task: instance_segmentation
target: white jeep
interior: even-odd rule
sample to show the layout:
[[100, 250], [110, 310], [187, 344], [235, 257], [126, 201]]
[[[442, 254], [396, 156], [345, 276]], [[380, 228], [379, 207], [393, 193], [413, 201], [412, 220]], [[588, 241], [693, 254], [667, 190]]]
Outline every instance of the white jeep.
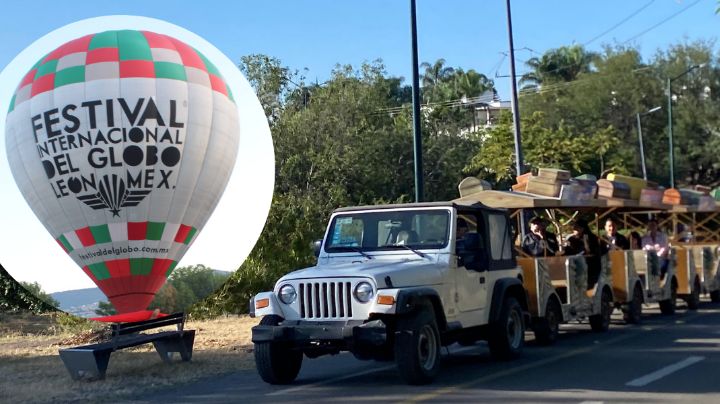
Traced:
[[491, 354], [501, 360], [519, 356], [523, 347], [528, 308], [526, 293], [522, 285], [521, 270], [515, 262], [510, 224], [505, 211], [459, 202], [440, 202], [347, 208], [337, 209], [332, 216], [323, 241], [316, 242], [317, 265], [287, 274], [277, 282], [272, 292], [259, 293], [250, 303], [251, 315], [263, 318], [252, 331], [257, 369], [263, 380], [273, 384], [290, 383], [297, 377], [304, 356], [311, 358], [350, 350], [358, 359], [395, 360], [401, 375], [410, 384], [430, 383], [438, 371], [441, 347], [457, 342], [465, 346], [481, 339], [487, 340]]

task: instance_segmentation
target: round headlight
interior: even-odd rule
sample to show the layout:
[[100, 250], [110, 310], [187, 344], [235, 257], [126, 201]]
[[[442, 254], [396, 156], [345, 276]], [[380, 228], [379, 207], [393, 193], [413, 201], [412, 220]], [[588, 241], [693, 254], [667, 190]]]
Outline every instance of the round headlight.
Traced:
[[297, 298], [297, 294], [295, 288], [291, 285], [285, 285], [280, 288], [279, 294], [279, 299], [285, 304], [290, 304], [294, 302]]
[[354, 293], [357, 300], [363, 303], [366, 303], [372, 299], [373, 295], [373, 289], [371, 285], [367, 282], [359, 282], [355, 288]]

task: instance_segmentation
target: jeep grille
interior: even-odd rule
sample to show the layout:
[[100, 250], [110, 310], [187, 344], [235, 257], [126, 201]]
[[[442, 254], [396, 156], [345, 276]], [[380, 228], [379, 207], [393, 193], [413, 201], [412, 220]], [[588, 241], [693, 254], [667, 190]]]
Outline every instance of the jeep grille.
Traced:
[[299, 284], [299, 292], [300, 314], [301, 318], [348, 318], [352, 317], [352, 297], [351, 282], [303, 282]]

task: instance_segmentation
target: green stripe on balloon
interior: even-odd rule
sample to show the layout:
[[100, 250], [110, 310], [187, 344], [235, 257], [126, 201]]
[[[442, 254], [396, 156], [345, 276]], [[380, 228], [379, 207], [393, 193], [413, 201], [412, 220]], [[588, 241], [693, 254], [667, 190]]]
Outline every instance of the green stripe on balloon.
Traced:
[[185, 244], [189, 244], [191, 241], [194, 235], [196, 234], [197, 230], [195, 227], [191, 227], [191, 228], [189, 231], [187, 236], [183, 242]]
[[59, 243], [60, 242], [69, 254], [71, 252], [73, 251], [73, 247], [72, 246], [64, 235], [61, 235], [58, 239]]
[[88, 267], [97, 280], [102, 280], [110, 278], [110, 274], [109, 270], [104, 262], [97, 262], [99, 263], [89, 264]]
[[95, 239], [95, 244], [99, 244], [112, 242], [108, 226], [105, 224], [102, 225], [92, 226], [89, 227], [94, 239]]
[[166, 279], [169, 275], [170, 275], [177, 265], [179, 263], [176, 261], [172, 261], [172, 262], [169, 267], [165, 274]]
[[80, 83], [85, 81], [85, 66], [74, 66], [58, 71], [55, 76], [55, 80], [54, 84], [55, 88], [62, 87], [60, 86], [76, 83]]
[[148, 43], [144, 35], [140, 31], [126, 30], [118, 31], [118, 37], [119, 61], [135, 60], [140, 60], [153, 61], [152, 53]]
[[36, 80], [39, 78], [49, 74], [55, 73], [58, 61], [58, 60], [54, 59], [56, 60], [51, 60], [46, 62], [46, 63], [40, 65], [37, 70], [36, 74], [34, 78]]
[[94, 35], [90, 42], [88, 49], [91, 50], [101, 48], [118, 48], [118, 38], [117, 31], [106, 31]]
[[159, 222], [147, 222], [146, 239], [149, 240], [161, 240], [165, 225], [165, 223]]
[[149, 275], [151, 272], [153, 264], [153, 258], [129, 258], [130, 266], [130, 270], [132, 275]]
[[168, 62], [154, 62], [155, 68], [155, 72], [156, 78], [163, 78], [179, 80], [183, 81], [187, 81], [186, 71], [184, 66], [179, 64]]
[[12, 97], [10, 102], [10, 106], [8, 112], [9, 113], [13, 111], [15, 106], [16, 95], [15, 93]]

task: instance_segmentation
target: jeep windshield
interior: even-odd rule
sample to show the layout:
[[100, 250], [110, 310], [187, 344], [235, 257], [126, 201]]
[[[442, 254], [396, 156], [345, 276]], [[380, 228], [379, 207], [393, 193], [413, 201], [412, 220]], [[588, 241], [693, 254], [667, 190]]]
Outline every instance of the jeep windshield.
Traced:
[[448, 244], [450, 215], [450, 211], [446, 209], [426, 209], [398, 210], [389, 210], [354, 212], [339, 214], [335, 216], [331, 224], [325, 244], [325, 252], [357, 252], [378, 251], [436, 249], [444, 248]]

